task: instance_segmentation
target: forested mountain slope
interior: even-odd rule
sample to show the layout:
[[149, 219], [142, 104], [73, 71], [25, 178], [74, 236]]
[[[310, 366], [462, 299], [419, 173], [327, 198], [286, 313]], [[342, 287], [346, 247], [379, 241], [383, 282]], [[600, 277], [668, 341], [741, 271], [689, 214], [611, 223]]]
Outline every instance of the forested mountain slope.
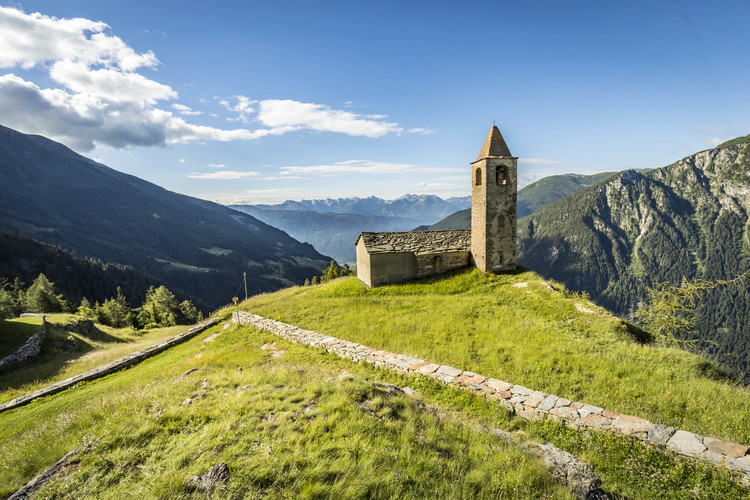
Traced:
[[[547, 277], [564, 282], [570, 288], [587, 291], [602, 305], [620, 314], [631, 314], [645, 297], [646, 287], [665, 281], [677, 285], [683, 278], [726, 279], [735, 277], [750, 268], [748, 229], [748, 213], [750, 209], [750, 135], [687, 157], [669, 166], [644, 173], [631, 170], [544, 207], [519, 222], [519, 263]], [[710, 293], [698, 306], [699, 333], [696, 348], [714, 358], [746, 381], [750, 382], [750, 291], [746, 288], [729, 287]]]
[[200, 298], [212, 308], [230, 300], [245, 270], [248, 274], [249, 292], [254, 293], [277, 289], [319, 274], [329, 259], [316, 251], [312, 246], [298, 242], [283, 232], [246, 215], [217, 204], [174, 193], [135, 177], [116, 171], [77, 154], [66, 147], [43, 137], [23, 134], [0, 126], [0, 229], [20, 234], [73, 251], [79, 255], [127, 265], [167, 283], [170, 287]]
[[[152, 286], [157, 287], [166, 284], [133, 268], [116, 264], [105, 263], [99, 260], [79, 258], [74, 254], [58, 247], [39, 242], [23, 236], [0, 231], [0, 278], [8, 278], [11, 284], [16, 277], [29, 286], [41, 272], [55, 285], [55, 289], [76, 306], [85, 296], [91, 303], [100, 302], [116, 296], [118, 287], [133, 307], [144, 302], [147, 289]], [[209, 309], [204, 302], [179, 290], [173, 290], [180, 302], [186, 299], [191, 300], [201, 310]]]

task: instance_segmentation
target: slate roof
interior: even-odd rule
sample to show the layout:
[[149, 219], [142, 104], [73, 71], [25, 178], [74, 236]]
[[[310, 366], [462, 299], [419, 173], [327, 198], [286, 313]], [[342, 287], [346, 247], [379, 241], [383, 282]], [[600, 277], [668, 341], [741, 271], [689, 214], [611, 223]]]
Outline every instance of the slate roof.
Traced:
[[493, 125], [485, 141], [476, 161], [478, 161], [488, 157], [513, 157], [505, 141], [498, 128]]
[[364, 240], [365, 247], [370, 254], [385, 253], [397, 253], [412, 252], [418, 255], [423, 254], [470, 251], [471, 247], [471, 230], [442, 230], [438, 231], [383, 232], [361, 232], [355, 244], [359, 243], [360, 239]]

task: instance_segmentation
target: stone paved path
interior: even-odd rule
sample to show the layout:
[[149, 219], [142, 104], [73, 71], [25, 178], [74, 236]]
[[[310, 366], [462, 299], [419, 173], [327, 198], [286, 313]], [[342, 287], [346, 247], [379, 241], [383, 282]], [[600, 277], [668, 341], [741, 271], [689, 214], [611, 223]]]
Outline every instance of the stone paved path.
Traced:
[[655, 446], [668, 449], [679, 455], [726, 467], [741, 474], [744, 483], [750, 487], [750, 450], [748, 446], [702, 436], [661, 424], [656, 424], [638, 417], [626, 415], [583, 403], [571, 401], [561, 397], [445, 365], [439, 365], [425, 360], [377, 349], [304, 329], [247, 312], [241, 311], [233, 314], [232, 321], [256, 327], [287, 339], [293, 342], [321, 348], [357, 362], [361, 361], [406, 374], [431, 377], [444, 383], [473, 391], [493, 401], [522, 418], [533, 420], [548, 418], [563, 422], [570, 427], [588, 429], [607, 430], [635, 438]]

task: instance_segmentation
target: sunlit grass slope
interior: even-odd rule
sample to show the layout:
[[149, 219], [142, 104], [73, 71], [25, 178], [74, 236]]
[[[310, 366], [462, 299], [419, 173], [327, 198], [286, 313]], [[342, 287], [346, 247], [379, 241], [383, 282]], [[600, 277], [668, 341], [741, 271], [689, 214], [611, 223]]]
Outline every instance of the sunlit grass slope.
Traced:
[[[101, 441], [39, 493], [38, 498], [206, 498], [206, 494], [192, 490], [183, 482], [222, 461], [228, 465], [231, 476], [226, 491], [216, 491], [218, 498], [510, 498], [573, 498], [565, 489], [553, 483], [540, 462], [466, 421], [439, 418], [434, 412], [422, 409], [414, 398], [391, 393], [375, 383], [379, 375], [396, 376], [278, 339], [255, 329], [217, 326], [193, 339], [132, 368], [0, 415], [0, 498], [10, 493], [74, 448], [101, 437]], [[276, 341], [276, 348], [260, 348]]]
[[[90, 337], [65, 330], [62, 326], [80, 319], [71, 314], [51, 314], [46, 316], [47, 322], [47, 336], [38, 357], [22, 366], [0, 374], [0, 403], [8, 401], [56, 382], [84, 372], [160, 342], [185, 330], [190, 327], [184, 325], [150, 330], [144, 333], [128, 328], [117, 329], [102, 325], [96, 325], [100, 333]], [[4, 340], [0, 346], [8, 354], [16, 349], [41, 328], [41, 317], [26, 318], [0, 321], [0, 339]], [[6, 345], [13, 347], [5, 349]]]
[[[750, 390], [722, 379], [704, 358], [678, 349], [640, 344], [628, 334], [623, 322], [556, 285], [550, 290], [534, 272], [485, 276], [475, 270], [466, 270], [454, 274], [418, 282], [367, 289], [355, 278], [345, 278], [314, 287], [297, 287], [254, 297], [240, 306], [252, 312], [344, 339], [453, 366], [571, 399], [698, 433], [750, 445]], [[579, 312], [574, 303], [581, 304], [596, 313]]]

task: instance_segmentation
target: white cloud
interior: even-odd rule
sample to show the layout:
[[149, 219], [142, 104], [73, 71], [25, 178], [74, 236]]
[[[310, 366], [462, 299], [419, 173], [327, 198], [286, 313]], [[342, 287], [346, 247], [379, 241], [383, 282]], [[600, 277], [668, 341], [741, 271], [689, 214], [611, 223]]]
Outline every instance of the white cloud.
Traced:
[[207, 166], [209, 167], [222, 169], [226, 167], [226, 165], [224, 164], [208, 164]]
[[170, 107], [182, 115], [193, 116], [201, 115], [203, 113], [200, 111], [196, 111], [189, 107], [185, 105], [177, 103], [173, 103]]
[[381, 118], [372, 119], [352, 112], [332, 109], [325, 105], [287, 100], [264, 100], [259, 102], [258, 120], [264, 125], [272, 128], [281, 127], [301, 128], [318, 131], [335, 132], [356, 136], [379, 137], [389, 133], [403, 131], [397, 123], [382, 121]]
[[340, 176], [352, 174], [367, 174], [371, 175], [392, 174], [419, 173], [447, 173], [462, 172], [466, 169], [439, 167], [433, 167], [421, 165], [380, 162], [361, 160], [349, 160], [330, 164], [306, 166], [285, 166], [280, 168], [281, 174], [309, 175], [328, 176]]
[[[334, 132], [357, 136], [375, 137], [403, 131], [398, 124], [386, 121], [384, 115], [363, 115], [331, 108], [325, 105], [287, 100], [256, 101], [242, 95], [234, 96], [234, 104], [221, 100], [222, 105], [237, 114], [236, 120], [258, 122], [263, 127], [252, 130], [243, 128], [227, 130], [190, 123], [172, 112], [156, 107], [160, 102], [178, 99], [178, 93], [168, 85], [162, 84], [136, 72], [139, 68], [156, 68], [160, 63], [152, 51], [138, 52], [110, 32], [107, 23], [79, 18], [61, 19], [37, 13], [27, 14], [16, 8], [0, 7], [0, 68], [37, 68], [47, 72], [55, 87], [43, 88], [12, 73], [0, 75], [0, 106], [3, 124], [25, 132], [42, 134], [65, 143], [78, 150], [87, 151], [99, 146], [126, 148], [134, 146], [163, 146], [168, 143], [249, 140], [301, 130]], [[182, 104], [173, 103], [170, 108], [182, 116], [194, 116], [202, 113]]]
[[717, 146], [725, 142], [730, 139], [723, 139], [715, 137], [705, 140], [706, 143], [713, 147]]
[[54, 80], [76, 93], [93, 96], [115, 102], [133, 102], [143, 106], [155, 104], [159, 100], [178, 98], [178, 94], [168, 86], [148, 79], [138, 73], [124, 72], [113, 69], [92, 69], [84, 63], [78, 63], [65, 60], [56, 62], [51, 66], [50, 75]]
[[252, 105], [258, 102], [242, 95], [238, 95], [233, 97], [238, 102], [232, 106], [227, 100], [222, 100], [219, 104], [225, 107], [227, 110], [236, 112], [239, 115], [235, 118], [230, 118], [229, 121], [242, 121], [246, 123], [250, 121], [250, 115], [254, 113], [255, 109]]
[[299, 179], [303, 179], [307, 178], [302, 176], [288, 175], [280, 175], [278, 176], [269, 176], [257, 178], [257, 180], [268, 181], [289, 180]]
[[123, 71], [128, 72], [144, 67], [156, 66], [159, 62], [152, 51], [138, 54], [118, 37], [104, 33], [109, 27], [106, 23], [93, 21], [81, 18], [63, 19], [46, 16], [39, 13], [27, 14], [17, 8], [0, 7], [0, 68], [11, 68], [17, 66], [28, 69], [45, 63], [64, 60], [80, 62], [90, 65], [95, 64], [118, 68]]
[[541, 158], [535, 158], [520, 158], [518, 161], [519, 164], [524, 165], [550, 165], [563, 164], [567, 163], [566, 161], [556, 160]]
[[249, 178], [258, 176], [260, 172], [249, 171], [245, 172], [226, 170], [222, 171], [205, 173], [198, 173], [194, 172], [188, 175], [189, 178], [195, 179], [228, 180], [233, 180]]
[[183, 158], [182, 158], [178, 161], [181, 163], [185, 163], [185, 159]]
[[431, 135], [435, 133], [433, 130], [425, 128], [412, 128], [407, 130], [408, 133], [420, 134], [425, 135]]

